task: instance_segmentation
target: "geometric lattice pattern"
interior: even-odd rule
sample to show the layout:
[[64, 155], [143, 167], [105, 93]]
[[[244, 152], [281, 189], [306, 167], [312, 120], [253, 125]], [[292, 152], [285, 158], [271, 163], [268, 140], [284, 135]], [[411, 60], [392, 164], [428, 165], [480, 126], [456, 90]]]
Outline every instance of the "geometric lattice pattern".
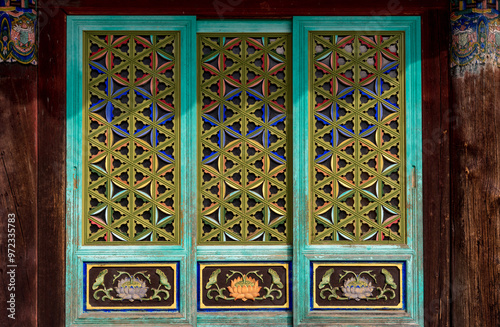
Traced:
[[236, 35], [200, 34], [198, 41], [199, 66], [198, 70], [199, 86], [200, 137], [201, 185], [199, 232], [199, 244], [285, 244], [290, 242], [291, 229], [287, 222], [287, 206], [291, 205], [287, 199], [287, 144], [286, 140], [287, 114], [291, 109], [291, 94], [289, 90], [291, 85], [290, 57], [291, 45], [289, 34], [242, 34]]
[[403, 34], [396, 32], [389, 34], [354, 33], [338, 34], [319, 32], [310, 34], [311, 126], [313, 134], [311, 157], [313, 161], [312, 181], [314, 190], [313, 214], [311, 244], [348, 243], [405, 243], [405, 156], [404, 53]]
[[179, 32], [157, 32], [120, 33], [85, 32], [84, 95], [84, 155], [85, 159], [84, 182], [84, 244], [150, 244], [155, 243], [178, 244], [177, 193], [176, 187], [177, 173], [175, 166], [175, 159], [178, 152], [175, 141], [178, 133], [177, 113], [180, 95], [178, 91], [179, 75], [179, 65], [175, 62], [179, 56]]

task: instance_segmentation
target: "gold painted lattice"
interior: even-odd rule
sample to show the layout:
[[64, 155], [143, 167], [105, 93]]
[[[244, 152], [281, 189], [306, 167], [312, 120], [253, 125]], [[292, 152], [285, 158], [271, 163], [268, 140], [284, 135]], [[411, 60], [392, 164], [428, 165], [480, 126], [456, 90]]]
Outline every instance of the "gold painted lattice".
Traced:
[[314, 194], [312, 206], [313, 212], [311, 243], [319, 244], [345, 242], [351, 243], [368, 242], [382, 242], [405, 243], [405, 150], [404, 53], [403, 34], [396, 32], [389, 34], [354, 33], [336, 34], [318, 32], [310, 34], [311, 128], [313, 135], [311, 157], [313, 161], [312, 179]]
[[175, 161], [178, 150], [174, 142], [177, 138], [178, 126], [176, 113], [179, 108], [179, 68], [177, 62], [179, 50], [178, 32], [155, 33], [142, 32], [136, 33], [117, 33], [85, 32], [84, 94], [84, 220], [84, 244], [125, 244], [178, 243], [178, 222], [176, 218], [177, 198]]
[[198, 44], [199, 66], [198, 73], [199, 77], [200, 147], [201, 172], [200, 176], [201, 192], [200, 201], [199, 244], [229, 243], [240, 244], [246, 243], [287, 244], [290, 236], [287, 220], [287, 145], [286, 141], [287, 113], [291, 104], [289, 59], [290, 43], [288, 35], [219, 35], [201, 34]]

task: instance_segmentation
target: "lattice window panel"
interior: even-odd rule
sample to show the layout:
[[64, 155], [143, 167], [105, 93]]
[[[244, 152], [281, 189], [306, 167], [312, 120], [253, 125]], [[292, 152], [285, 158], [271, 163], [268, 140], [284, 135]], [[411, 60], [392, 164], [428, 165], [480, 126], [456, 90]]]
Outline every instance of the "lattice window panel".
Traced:
[[310, 75], [312, 151], [313, 168], [311, 181], [314, 192], [312, 207], [313, 212], [311, 240], [313, 244], [382, 242], [405, 243], [405, 144], [404, 51], [403, 34], [396, 32], [390, 34], [354, 33], [329, 33], [315, 32], [310, 34]]
[[179, 66], [176, 62], [179, 51], [179, 32], [156, 32], [120, 33], [85, 32], [84, 93], [84, 157], [84, 244], [179, 244], [177, 209], [178, 201], [176, 181], [178, 177], [176, 165], [178, 129], [179, 91]]
[[287, 143], [288, 115], [291, 109], [291, 54], [291, 44], [289, 35], [277, 34], [240, 34], [236, 35], [202, 34], [198, 38], [199, 122], [200, 134], [199, 157], [201, 161], [200, 192], [199, 244], [285, 244], [291, 242], [291, 229], [288, 222], [287, 210], [291, 204], [287, 196], [288, 160], [291, 156]]

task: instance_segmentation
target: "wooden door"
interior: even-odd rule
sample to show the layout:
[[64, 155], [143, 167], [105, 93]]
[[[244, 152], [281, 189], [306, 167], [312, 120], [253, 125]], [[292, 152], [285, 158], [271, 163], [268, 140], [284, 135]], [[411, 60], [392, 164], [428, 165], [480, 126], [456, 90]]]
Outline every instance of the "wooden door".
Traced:
[[288, 325], [332, 323], [422, 324], [422, 248], [420, 38], [419, 17], [299, 17], [284, 21], [197, 21], [195, 17], [69, 16], [68, 21], [68, 94], [67, 127], [68, 179], [67, 324], [145, 324], [208, 325], [269, 324]]

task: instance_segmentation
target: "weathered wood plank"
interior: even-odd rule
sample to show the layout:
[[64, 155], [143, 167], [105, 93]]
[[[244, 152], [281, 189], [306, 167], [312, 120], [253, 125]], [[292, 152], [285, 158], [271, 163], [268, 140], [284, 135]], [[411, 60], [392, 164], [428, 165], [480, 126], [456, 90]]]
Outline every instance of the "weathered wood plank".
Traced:
[[448, 56], [448, 29], [449, 13], [444, 10], [427, 12], [423, 17], [422, 29], [423, 71], [423, 149], [424, 229], [424, 317], [426, 326], [450, 326], [449, 316], [450, 298], [449, 265], [450, 241], [449, 202], [450, 198], [449, 175], [449, 142], [450, 122], [449, 99]]
[[[31, 65], [27, 66], [16, 64], [1, 64], [0, 69], [0, 120], [2, 124], [0, 131], [0, 256], [1, 260], [0, 271], [0, 307], [2, 326], [34, 326], [36, 322], [36, 205], [37, 198], [36, 161], [36, 124], [37, 120], [36, 103], [37, 90], [36, 85], [37, 67]], [[12, 306], [6, 302], [11, 299], [11, 294], [15, 294], [15, 311], [7, 311], [7, 306]], [[8, 262], [8, 244], [15, 244], [15, 248], [10, 247], [10, 252], [15, 255], [13, 262]], [[15, 217], [14, 227], [8, 224], [9, 217]], [[15, 243], [9, 241], [9, 233], [14, 234]], [[10, 313], [14, 313], [15, 320], [7, 317]], [[7, 275], [10, 270], [11, 274]]]
[[500, 129], [500, 69], [490, 63], [466, 72], [462, 76], [456, 75], [452, 77], [453, 114], [457, 117], [457, 128], [451, 133], [451, 187], [452, 191], [451, 206], [452, 227], [451, 246], [452, 308], [452, 322], [454, 326], [500, 326], [500, 293], [498, 289], [500, 282]]
[[65, 168], [65, 96], [65, 74], [66, 70], [65, 41], [66, 26], [64, 12], [58, 11], [48, 24], [41, 26], [39, 53], [39, 78], [38, 90], [39, 98], [38, 115], [39, 119], [38, 128], [39, 155], [38, 174], [38, 276], [38, 326], [64, 326], [64, 317], [65, 267], [64, 263], [65, 253], [65, 183], [66, 179]]

